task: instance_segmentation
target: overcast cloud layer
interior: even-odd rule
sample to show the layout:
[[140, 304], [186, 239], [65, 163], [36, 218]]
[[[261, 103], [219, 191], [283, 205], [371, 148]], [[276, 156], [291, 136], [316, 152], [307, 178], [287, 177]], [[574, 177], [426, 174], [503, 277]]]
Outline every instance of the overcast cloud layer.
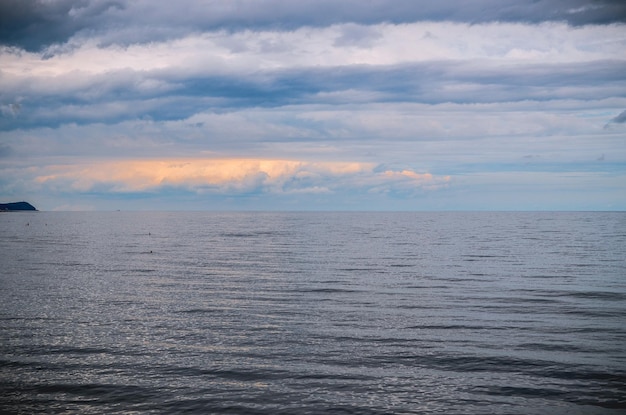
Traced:
[[43, 209], [403, 209], [415, 210], [482, 209], [547, 209], [626, 210], [626, 3], [619, 1], [524, 1], [514, 0], [435, 1], [278, 1], [32, 1], [0, 0], [0, 202], [25, 199]]

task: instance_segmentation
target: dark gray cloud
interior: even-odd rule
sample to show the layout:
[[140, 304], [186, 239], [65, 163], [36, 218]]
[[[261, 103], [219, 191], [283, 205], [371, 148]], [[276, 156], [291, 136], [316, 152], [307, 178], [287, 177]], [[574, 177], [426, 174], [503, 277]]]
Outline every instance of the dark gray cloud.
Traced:
[[[19, 47], [31, 51], [38, 51], [52, 44], [65, 42], [76, 34], [99, 34], [105, 43], [132, 44], [183, 36], [190, 32], [216, 30], [269, 29], [289, 30], [303, 26], [326, 26], [339, 23], [373, 24], [382, 22], [401, 23], [420, 21], [447, 21], [477, 23], [495, 21], [537, 23], [548, 21], [562, 21], [572, 25], [626, 23], [626, 2], [613, 0], [469, 0], [465, 1], [449, 0], [432, 1], [428, 0], [373, 0], [366, 2], [359, 0], [263, 0], [217, 0], [206, 2], [190, 0], [179, 0], [175, 2], [140, 0], [129, 2], [105, 0], [4, 0], [0, 4], [0, 44]], [[343, 40], [348, 41], [369, 39], [358, 33], [346, 33]]]
[[12, 147], [8, 145], [0, 143], [0, 159], [3, 158], [7, 158], [13, 155], [14, 151]]
[[[599, 100], [614, 97], [616, 88], [626, 89], [626, 77], [622, 61], [598, 61], [578, 63], [534, 64], [486, 68], [466, 62], [443, 61], [382, 66], [356, 65], [325, 68], [304, 68], [259, 72], [245, 76], [212, 75], [187, 77], [167, 71], [138, 71], [124, 70], [93, 76], [85, 86], [77, 87], [69, 83], [67, 87], [45, 92], [39, 85], [21, 85], [10, 91], [5, 91], [6, 110], [0, 120], [0, 131], [46, 126], [53, 127], [65, 124], [113, 123], [147, 117], [156, 121], [185, 119], [195, 114], [207, 111], [232, 111], [256, 107], [276, 107], [318, 104], [334, 106], [342, 103], [340, 95], [346, 91], [360, 91], [369, 96], [367, 103], [480, 104], [531, 101], [537, 102], [555, 100]], [[613, 119], [616, 124], [626, 122], [626, 111]], [[19, 113], [10, 111], [18, 97], [21, 101]], [[150, 82], [159, 86], [152, 89], [137, 87]], [[467, 89], [449, 88], [455, 85], [472, 86]], [[57, 79], [58, 85], [71, 79]]]
[[621, 124], [626, 123], [626, 110], [625, 110], [618, 115], [609, 121], [612, 123], [617, 123]]
[[612, 124], [626, 124], [626, 109], [619, 114], [613, 118], [611, 119], [605, 124], [604, 129], [609, 129]]
[[27, 50], [38, 50], [46, 46], [57, 43], [62, 43], [78, 32], [92, 28], [102, 28], [114, 26], [112, 22], [102, 17], [111, 8], [121, 8], [123, 3], [118, 1], [60, 0], [47, 1], [37, 0], [1, 0], [0, 5], [0, 43], [5, 45], [21, 47]]

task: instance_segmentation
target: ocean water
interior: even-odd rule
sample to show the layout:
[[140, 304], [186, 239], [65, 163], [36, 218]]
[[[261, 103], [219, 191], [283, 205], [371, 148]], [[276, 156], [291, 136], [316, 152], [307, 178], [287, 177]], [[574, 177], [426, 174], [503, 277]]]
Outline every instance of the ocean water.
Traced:
[[0, 214], [0, 413], [53, 413], [418, 414], [626, 414], [626, 213], [320, 213], [110, 212], [86, 213], [35, 212]]

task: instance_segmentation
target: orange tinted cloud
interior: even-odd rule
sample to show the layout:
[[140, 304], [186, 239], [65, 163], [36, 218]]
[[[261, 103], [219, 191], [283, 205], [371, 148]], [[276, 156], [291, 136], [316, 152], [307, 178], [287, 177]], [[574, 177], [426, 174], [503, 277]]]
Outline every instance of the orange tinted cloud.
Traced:
[[420, 174], [406, 169], [398, 172], [389, 170], [384, 172], [384, 176], [391, 178], [407, 178], [415, 180], [425, 181], [432, 180], [433, 178], [432, 174], [428, 173]]
[[134, 160], [95, 162], [90, 164], [50, 166], [44, 169], [46, 174], [36, 176], [36, 181], [42, 184], [65, 183], [74, 190], [85, 191], [102, 184], [109, 185], [112, 190], [123, 192], [148, 191], [165, 186], [194, 188], [199, 187], [218, 187], [231, 186], [240, 187], [250, 182], [261, 182], [267, 185], [278, 184], [292, 178], [349, 175], [371, 170], [375, 166], [370, 163], [344, 162], [314, 162], [283, 160], [251, 159], [159, 159], [157, 160]]
[[407, 181], [416, 186], [427, 186], [446, 180], [437, 178], [428, 173], [419, 174], [410, 170], [375, 172], [375, 163], [353, 162], [317, 162], [290, 160], [256, 159], [189, 159], [128, 160], [118, 161], [99, 161], [88, 164], [58, 165], [44, 167], [35, 178], [36, 182], [44, 186], [66, 191], [90, 191], [96, 189], [103, 189], [114, 192], [152, 192], [164, 187], [182, 188], [200, 192], [213, 191], [244, 192], [261, 188], [267, 192], [283, 193], [288, 192], [298, 193], [307, 192], [313, 193], [328, 192], [338, 188], [379, 186], [383, 183], [393, 186], [395, 182], [401, 183], [404, 188]]

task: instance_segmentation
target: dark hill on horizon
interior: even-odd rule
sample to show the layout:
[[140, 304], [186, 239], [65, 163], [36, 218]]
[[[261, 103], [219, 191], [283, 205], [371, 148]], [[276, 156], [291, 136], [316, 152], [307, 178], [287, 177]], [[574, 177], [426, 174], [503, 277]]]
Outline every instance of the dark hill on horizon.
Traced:
[[20, 202], [16, 202], [3, 204], [0, 204], [0, 211], [37, 211], [37, 209], [29, 203], [24, 201]]

